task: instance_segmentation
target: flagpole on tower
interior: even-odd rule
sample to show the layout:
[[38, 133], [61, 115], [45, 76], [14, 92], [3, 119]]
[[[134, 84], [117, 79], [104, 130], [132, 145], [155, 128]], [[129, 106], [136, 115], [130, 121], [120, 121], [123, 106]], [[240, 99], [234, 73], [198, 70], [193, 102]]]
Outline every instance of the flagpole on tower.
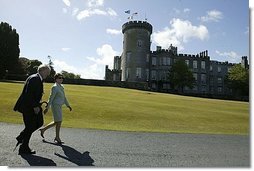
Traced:
[[138, 12], [136, 12], [132, 14], [131, 19], [135, 18], [133, 17], [139, 14], [138, 13]]
[[[130, 15], [130, 11], [131, 10], [126, 10], [125, 13]], [[130, 16], [127, 18], [129, 20], [133, 18]]]

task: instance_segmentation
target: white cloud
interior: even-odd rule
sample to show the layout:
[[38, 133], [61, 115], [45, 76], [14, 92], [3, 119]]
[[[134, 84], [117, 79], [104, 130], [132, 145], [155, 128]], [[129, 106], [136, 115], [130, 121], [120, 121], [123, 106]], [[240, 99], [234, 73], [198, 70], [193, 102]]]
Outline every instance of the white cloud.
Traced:
[[217, 50], [216, 51], [215, 50], [216, 54], [220, 55], [218, 56], [226, 57], [226, 61], [227, 60], [230, 62], [239, 62], [240, 61], [240, 57], [237, 53], [233, 51], [227, 52], [221, 52]]
[[107, 10], [108, 15], [111, 16], [117, 16], [117, 14], [113, 9], [109, 8]]
[[179, 15], [181, 12], [179, 9], [173, 8], [174, 13], [177, 15]]
[[164, 30], [153, 33], [152, 39], [158, 46], [162, 46], [163, 48], [167, 48], [172, 44], [173, 46], [177, 46], [179, 50], [183, 50], [184, 48], [183, 43], [187, 43], [190, 39], [197, 38], [195, 39], [205, 40], [209, 38], [209, 34], [208, 30], [204, 25], [194, 26], [193, 26], [191, 22], [187, 20], [183, 20], [174, 18], [170, 22], [170, 27], [168, 27], [164, 28]]
[[78, 71], [81, 76], [81, 78], [88, 79], [104, 79], [104, 72], [105, 68], [102, 68], [98, 67], [98, 64], [93, 64], [86, 67], [82, 67], [84, 68], [79, 69], [79, 71]]
[[236, 52], [232, 51], [228, 52], [221, 52], [217, 50], [216, 49], [216, 53], [221, 56], [228, 56], [232, 58], [236, 58], [238, 56]]
[[67, 13], [67, 9], [66, 8], [62, 8], [63, 13], [67, 14], [65, 13]]
[[[104, 0], [88, 0], [87, 5], [89, 7], [83, 10], [78, 9], [80, 8], [74, 7], [73, 7], [71, 15], [77, 18], [77, 20], [81, 20], [89, 17], [97, 15], [104, 16], [117, 16], [116, 10], [115, 12], [112, 8], [105, 8], [103, 7], [104, 3]], [[71, 5], [71, 4], [69, 0], [63, 0], [66, 6], [70, 7]], [[63, 13], [67, 13], [69, 11], [65, 8], [63, 8]]]
[[63, 0], [63, 1], [66, 6], [70, 7], [71, 4], [69, 0]]
[[217, 10], [210, 10], [212, 11], [207, 11], [207, 15], [206, 16], [202, 16], [200, 19], [202, 20], [200, 21], [206, 22], [213, 21], [217, 22], [221, 20], [223, 17], [223, 16], [222, 12], [221, 12]]
[[96, 64], [106, 66], [104, 65], [109, 65], [109, 68], [113, 68], [113, 62], [114, 56], [115, 56], [119, 53], [115, 51], [114, 51], [111, 45], [105, 44], [103, 45], [101, 45], [103, 46], [99, 48], [98, 47], [96, 51], [99, 57], [100, 58], [91, 57], [87, 57], [87, 59], [89, 59], [91, 61], [95, 62]]
[[104, 4], [104, 0], [88, 0], [88, 7], [97, 7], [105, 5]]
[[71, 72], [75, 74], [79, 73], [78, 72], [78, 71], [75, 67], [68, 64], [64, 61], [63, 61], [56, 59], [54, 60], [53, 61], [54, 66], [53, 64], [53, 66], [56, 71], [56, 72], [60, 72], [64, 70], [64, 71]]
[[85, 10], [84, 10], [78, 13], [78, 15], [76, 16], [78, 20], [80, 20], [84, 19], [88, 17], [90, 17], [94, 15], [98, 15], [109, 16], [115, 16], [117, 15], [115, 11], [111, 9], [108, 9], [108, 11], [106, 11], [98, 9], [87, 9]]
[[61, 48], [62, 51], [66, 52], [70, 50], [70, 48]]
[[177, 15], [186, 14], [190, 12], [191, 10], [189, 8], [185, 8], [182, 10], [175, 8], [173, 8], [174, 15], [176, 16]]
[[107, 29], [106, 31], [108, 34], [117, 35], [121, 34], [121, 30], [111, 29]]
[[76, 75], [81, 75], [81, 78], [88, 79], [104, 79], [104, 75], [103, 77], [104, 72], [104, 68], [100, 68], [99, 69], [98, 64], [93, 64], [86, 67], [78, 68], [75, 67], [66, 63], [67, 62], [63, 61], [57, 59], [53, 61], [54, 65], [53, 66], [55, 71], [58, 72], [65, 71], [73, 73]]
[[77, 8], [75, 7], [72, 12], [72, 16], [76, 16], [78, 14], [79, 8]]
[[76, 17], [78, 20], [79, 20], [89, 17], [90, 15], [88, 10], [84, 10], [80, 12], [79, 12]]
[[190, 9], [188, 8], [186, 8], [182, 11], [185, 13], [191, 12], [190, 11]]

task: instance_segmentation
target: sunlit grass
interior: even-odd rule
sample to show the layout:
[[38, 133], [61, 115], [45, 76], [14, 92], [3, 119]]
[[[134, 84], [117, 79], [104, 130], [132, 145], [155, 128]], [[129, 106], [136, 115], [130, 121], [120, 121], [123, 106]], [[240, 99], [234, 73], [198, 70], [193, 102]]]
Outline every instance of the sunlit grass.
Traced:
[[[223, 134], [249, 134], [249, 102], [230, 101], [190, 97], [175, 95], [150, 92], [128, 89], [108, 87], [89, 86], [77, 85], [64, 85], [66, 95], [73, 109], [72, 113], [65, 107], [63, 107], [63, 127], [88, 128], [110, 130], [133, 131], [163, 132], [186, 133], [200, 133]], [[21, 114], [13, 111], [12, 109], [23, 87], [23, 84], [13, 83], [0, 83], [0, 121], [5, 122], [22, 123], [22, 119]], [[44, 95], [43, 100], [47, 100], [52, 84], [44, 84]], [[51, 110], [45, 117], [45, 123], [51, 122], [52, 118]]]

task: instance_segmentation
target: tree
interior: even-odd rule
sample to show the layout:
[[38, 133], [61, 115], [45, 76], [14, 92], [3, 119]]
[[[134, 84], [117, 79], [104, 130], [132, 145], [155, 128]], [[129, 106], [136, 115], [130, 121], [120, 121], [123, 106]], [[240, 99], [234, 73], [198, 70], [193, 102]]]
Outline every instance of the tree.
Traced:
[[30, 62], [30, 60], [24, 57], [20, 57], [18, 61], [18, 64], [16, 68], [15, 69], [16, 73], [18, 73], [18, 75], [28, 75], [28, 69]]
[[28, 66], [27, 70], [27, 74], [29, 75], [37, 73], [38, 66], [39, 67], [42, 63], [42, 62], [38, 60], [30, 60]]
[[20, 51], [19, 46], [19, 36], [15, 29], [12, 28], [8, 23], [2, 22], [0, 24], [0, 68], [0, 78], [3, 78], [7, 72], [10, 73], [15, 73], [15, 68], [17, 68], [19, 55]]
[[73, 79], [80, 79], [80, 75], [75, 75], [74, 73], [70, 73], [66, 71], [61, 71], [61, 75], [62, 74], [64, 78]]
[[51, 59], [51, 56], [48, 55], [48, 59], [49, 59], [48, 65], [49, 65], [51, 69], [49, 77], [51, 78], [55, 78], [54, 77], [56, 73], [56, 71], [54, 69], [53, 65], [54, 65]]
[[183, 90], [185, 86], [191, 88], [193, 88], [193, 85], [195, 81], [195, 77], [194, 79], [192, 72], [189, 69], [185, 62], [182, 60], [177, 60], [172, 66], [169, 70], [168, 78], [171, 86], [173, 89], [177, 89], [178, 91], [183, 92]]
[[241, 64], [236, 64], [238, 65], [234, 65], [229, 71], [226, 77], [226, 83], [228, 87], [232, 89], [234, 94], [238, 96], [249, 96], [249, 70], [242, 67]]

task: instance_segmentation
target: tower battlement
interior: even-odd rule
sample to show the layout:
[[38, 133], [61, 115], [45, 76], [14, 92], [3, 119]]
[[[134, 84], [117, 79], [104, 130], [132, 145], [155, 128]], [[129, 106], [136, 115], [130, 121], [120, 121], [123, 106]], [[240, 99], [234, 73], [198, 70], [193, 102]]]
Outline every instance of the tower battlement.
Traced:
[[145, 21], [129, 21], [122, 25], [122, 33], [124, 34], [125, 31], [129, 29], [136, 28], [143, 28], [149, 31], [151, 35], [152, 33], [152, 25], [149, 23]]

